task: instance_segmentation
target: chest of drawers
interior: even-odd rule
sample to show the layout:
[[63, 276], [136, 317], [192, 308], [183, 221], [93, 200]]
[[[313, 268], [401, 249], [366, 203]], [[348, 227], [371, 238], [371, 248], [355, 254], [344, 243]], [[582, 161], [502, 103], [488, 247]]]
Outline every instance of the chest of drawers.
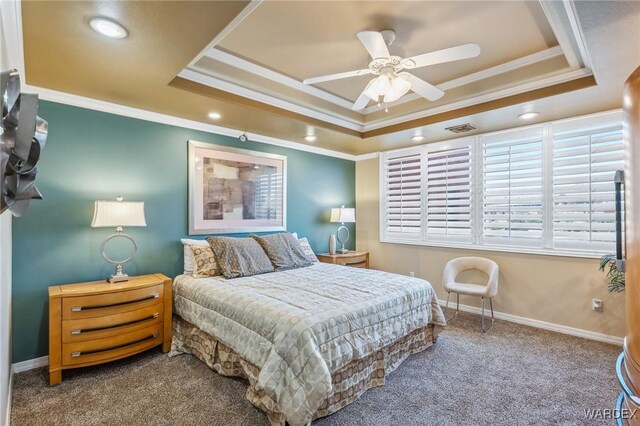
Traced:
[[93, 365], [120, 359], [146, 350], [161, 345], [163, 352], [169, 352], [171, 341], [172, 302], [172, 279], [160, 274], [132, 277], [129, 281], [111, 284], [101, 281], [62, 285], [49, 287], [49, 363], [50, 385], [60, 384], [62, 380], [62, 370]]

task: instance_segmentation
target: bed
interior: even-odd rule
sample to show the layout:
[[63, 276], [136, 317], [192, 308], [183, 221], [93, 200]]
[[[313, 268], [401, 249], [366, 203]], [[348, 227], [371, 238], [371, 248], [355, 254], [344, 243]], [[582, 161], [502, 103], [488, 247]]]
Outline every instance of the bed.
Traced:
[[179, 275], [174, 282], [175, 317], [171, 356], [191, 352], [220, 374], [247, 378], [250, 383], [246, 396], [256, 406], [265, 411], [272, 425], [304, 425], [314, 419], [328, 415], [351, 403], [369, 388], [383, 385], [386, 376], [410, 355], [424, 350], [434, 343], [445, 321], [434, 291], [428, 281], [384, 272], [320, 263], [308, 267], [226, 280], [222, 277], [194, 278], [190, 275]]

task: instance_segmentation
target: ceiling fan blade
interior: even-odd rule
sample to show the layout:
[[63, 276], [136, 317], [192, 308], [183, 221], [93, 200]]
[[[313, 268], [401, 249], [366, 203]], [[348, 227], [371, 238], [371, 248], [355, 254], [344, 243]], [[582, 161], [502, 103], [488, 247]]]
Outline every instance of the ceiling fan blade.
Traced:
[[416, 65], [412, 67], [408, 66], [407, 68], [416, 68], [448, 62], [477, 57], [480, 53], [480, 47], [474, 43], [470, 43], [462, 45], [414, 56], [405, 60], [408, 63], [412, 62]]
[[445, 92], [432, 85], [414, 76], [415, 75], [408, 74], [411, 85], [411, 90], [423, 97], [431, 101], [439, 100], [444, 94]]
[[389, 58], [390, 54], [387, 45], [384, 40], [382, 36], [379, 32], [373, 31], [362, 31], [357, 34], [358, 38], [361, 42], [369, 54], [373, 59], [385, 58]]
[[360, 69], [362, 70], [351, 71], [333, 74], [316, 77], [310, 78], [303, 80], [303, 83], [309, 85], [329, 81], [358, 76], [370, 74], [370, 69]]
[[358, 111], [364, 109], [368, 104], [370, 100], [370, 99], [363, 91], [357, 99], [351, 109], [355, 111]]

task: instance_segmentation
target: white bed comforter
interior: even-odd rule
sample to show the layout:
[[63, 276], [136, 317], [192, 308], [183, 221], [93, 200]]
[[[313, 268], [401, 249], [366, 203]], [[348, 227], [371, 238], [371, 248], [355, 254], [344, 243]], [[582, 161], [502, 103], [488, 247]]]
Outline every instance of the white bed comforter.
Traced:
[[331, 387], [331, 374], [350, 362], [367, 356], [418, 328], [433, 324], [443, 326], [445, 321], [434, 291], [428, 281], [384, 272], [317, 263], [309, 267], [229, 280], [222, 278], [193, 278], [188, 275], [177, 276], [174, 283], [175, 313], [227, 345], [246, 360], [260, 369], [258, 386], [277, 403], [290, 424], [300, 426], [309, 422], [321, 403], [329, 394]]

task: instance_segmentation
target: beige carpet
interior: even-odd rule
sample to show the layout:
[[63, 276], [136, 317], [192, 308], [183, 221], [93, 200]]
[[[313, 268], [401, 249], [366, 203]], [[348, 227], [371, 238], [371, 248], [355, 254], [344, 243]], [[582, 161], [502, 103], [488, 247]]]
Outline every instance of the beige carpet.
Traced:
[[[406, 360], [388, 379], [386, 386], [370, 390], [354, 403], [331, 416], [317, 421], [313, 425], [494, 425], [595, 424], [585, 418], [584, 409], [613, 408], [619, 389], [615, 379], [614, 362], [621, 348], [613, 346], [500, 321], [486, 334], [479, 332], [478, 316], [463, 314], [443, 332], [435, 346]], [[244, 398], [246, 384], [242, 380], [220, 376], [189, 354], [169, 358], [156, 349], [132, 358], [102, 366], [64, 372], [61, 386], [49, 388], [45, 368], [15, 375], [13, 394], [12, 425], [268, 425], [267, 417]]]

